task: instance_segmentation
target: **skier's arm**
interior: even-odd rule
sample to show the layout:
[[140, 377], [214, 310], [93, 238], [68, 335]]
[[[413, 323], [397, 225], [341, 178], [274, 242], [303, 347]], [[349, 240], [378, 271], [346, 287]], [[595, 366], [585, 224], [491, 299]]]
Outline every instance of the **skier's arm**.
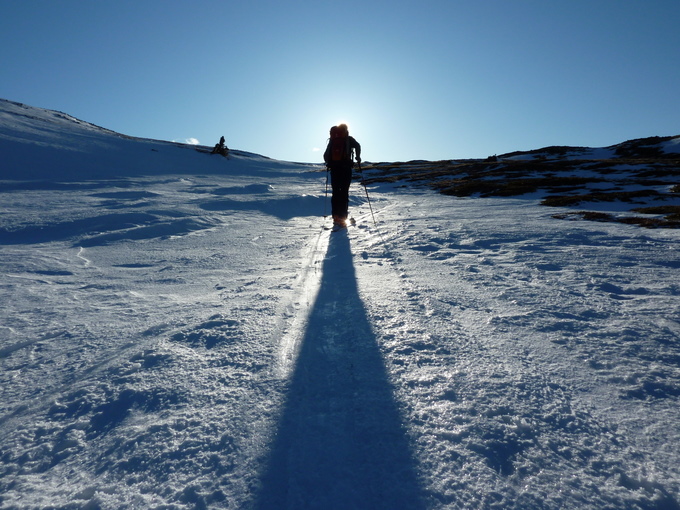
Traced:
[[357, 161], [357, 162], [361, 163], [361, 145], [354, 138], [350, 136], [350, 144], [353, 149], [354, 149]]
[[328, 167], [329, 163], [330, 164], [331, 159], [330, 152], [331, 146], [330, 142], [329, 142], [326, 149], [324, 153], [324, 161]]

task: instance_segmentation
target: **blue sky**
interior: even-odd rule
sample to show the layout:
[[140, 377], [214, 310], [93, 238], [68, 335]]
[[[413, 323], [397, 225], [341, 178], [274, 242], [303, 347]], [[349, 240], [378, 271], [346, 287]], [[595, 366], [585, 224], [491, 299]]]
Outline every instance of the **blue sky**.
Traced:
[[0, 97], [62, 112], [128, 135], [175, 141], [194, 139], [211, 146], [224, 134], [230, 147], [291, 161], [319, 162], [330, 125], [345, 120], [362, 146], [366, 161], [432, 160], [475, 157], [553, 145], [606, 146], [632, 138], [680, 134], [680, 8], [679, 0], [510, 0], [330, 1], [316, 0], [182, 1], [122, 0], [24, 0], [3, 2], [0, 20]]

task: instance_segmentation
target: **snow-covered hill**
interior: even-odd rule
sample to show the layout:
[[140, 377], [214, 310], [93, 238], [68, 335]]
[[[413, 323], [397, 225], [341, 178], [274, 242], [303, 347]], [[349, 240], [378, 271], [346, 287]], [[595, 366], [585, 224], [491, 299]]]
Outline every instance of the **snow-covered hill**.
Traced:
[[[362, 187], [353, 185], [351, 209], [358, 225], [341, 234], [324, 230], [325, 176], [322, 167], [276, 161], [234, 150], [228, 159], [195, 151], [195, 147], [123, 136], [54, 112], [0, 100], [0, 419], [0, 508], [406, 508], [610, 508], [675, 509], [680, 507], [680, 301], [678, 229], [644, 229], [626, 224], [555, 220], [538, 193], [516, 197], [458, 198], [398, 182], [368, 185], [375, 224]], [[385, 178], [378, 164], [367, 177]]]

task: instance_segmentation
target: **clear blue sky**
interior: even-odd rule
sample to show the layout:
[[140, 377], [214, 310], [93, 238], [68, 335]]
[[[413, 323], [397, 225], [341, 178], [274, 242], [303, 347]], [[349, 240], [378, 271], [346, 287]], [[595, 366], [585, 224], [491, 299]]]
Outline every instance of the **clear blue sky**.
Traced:
[[344, 119], [363, 147], [365, 159], [372, 161], [477, 157], [555, 145], [606, 146], [632, 138], [680, 134], [680, 0], [400, 0], [286, 0], [211, 1], [139, 0], [5, 0], [0, 13], [0, 97], [66, 113], [127, 135], [179, 141], [194, 139], [211, 146], [224, 134], [230, 147], [289, 161], [320, 162], [329, 127]]

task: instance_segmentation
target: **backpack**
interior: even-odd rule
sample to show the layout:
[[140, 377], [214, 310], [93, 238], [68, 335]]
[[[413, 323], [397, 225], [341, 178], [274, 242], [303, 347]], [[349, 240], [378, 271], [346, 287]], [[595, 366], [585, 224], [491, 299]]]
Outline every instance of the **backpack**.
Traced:
[[335, 162], [344, 161], [348, 161], [351, 159], [349, 153], [348, 147], [349, 141], [347, 137], [339, 137], [337, 138], [331, 139], [331, 160]]
[[348, 133], [346, 129], [340, 129], [336, 128], [331, 130], [330, 151], [331, 160], [335, 162], [346, 161], [352, 161], [352, 152], [350, 146]]

